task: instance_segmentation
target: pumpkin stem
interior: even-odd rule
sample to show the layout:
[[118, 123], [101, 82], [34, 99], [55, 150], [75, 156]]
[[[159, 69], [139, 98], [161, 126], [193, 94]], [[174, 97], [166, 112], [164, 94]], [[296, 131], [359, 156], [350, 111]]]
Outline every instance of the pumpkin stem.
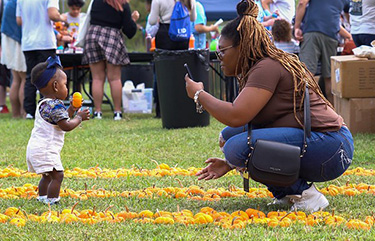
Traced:
[[71, 214], [73, 214], [73, 212], [76, 206], [78, 205], [79, 201], [77, 202], [73, 205], [71, 210]]
[[232, 220], [231, 225], [233, 226], [234, 225], [234, 221], [239, 218], [237, 217], [239, 216], [235, 216]]
[[125, 205], [126, 212], [129, 212], [129, 208]]
[[109, 209], [113, 207], [115, 205], [109, 205], [105, 210], [104, 212], [106, 213]]
[[84, 183], [85, 191], [87, 191], [87, 183]]
[[177, 180], [181, 188], [183, 188], [184, 187], [180, 179], [176, 178], [174, 179]]
[[159, 166], [159, 165], [157, 161], [152, 159], [150, 160], [155, 163], [157, 166], [158, 168]]
[[293, 212], [291, 211], [289, 212], [280, 219], [279, 222], [280, 222], [290, 214]]
[[28, 217], [28, 213], [27, 215], [26, 211], [23, 210], [22, 212], [23, 212], [27, 219], [30, 219]]

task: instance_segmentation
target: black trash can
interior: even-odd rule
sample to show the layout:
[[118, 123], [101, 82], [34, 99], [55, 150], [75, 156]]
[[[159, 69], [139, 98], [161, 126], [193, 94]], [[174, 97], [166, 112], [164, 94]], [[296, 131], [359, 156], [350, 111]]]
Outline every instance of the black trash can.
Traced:
[[205, 90], [209, 91], [209, 50], [177, 50], [173, 51], [165, 50], [156, 50], [154, 54], [154, 59], [157, 81], [157, 86], [159, 98], [163, 128], [171, 129], [172, 128], [180, 128], [204, 126], [209, 125], [209, 115], [206, 111], [200, 114], [196, 112], [196, 107], [194, 101], [187, 96], [184, 77], [187, 71], [184, 66], [185, 62], [188, 64], [195, 81], [203, 82]]

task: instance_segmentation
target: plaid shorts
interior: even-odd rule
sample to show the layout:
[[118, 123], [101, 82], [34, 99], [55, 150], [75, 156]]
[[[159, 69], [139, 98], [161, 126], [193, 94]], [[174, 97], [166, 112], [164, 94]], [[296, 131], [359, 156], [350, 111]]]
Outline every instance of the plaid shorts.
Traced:
[[85, 38], [85, 43], [82, 64], [87, 64], [96, 63], [100, 61], [104, 60], [111, 64], [116, 65], [126, 65], [130, 63], [126, 48], [124, 43], [122, 34], [120, 30], [115, 28], [99, 26], [100, 25], [91, 25], [89, 28]]

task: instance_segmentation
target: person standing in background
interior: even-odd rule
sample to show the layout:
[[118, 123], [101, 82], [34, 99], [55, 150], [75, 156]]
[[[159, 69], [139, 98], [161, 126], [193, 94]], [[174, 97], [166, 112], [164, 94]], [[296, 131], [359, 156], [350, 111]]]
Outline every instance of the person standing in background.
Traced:
[[[153, 38], [155, 37], [157, 32], [159, 28], [159, 23], [158, 21], [155, 25], [151, 25], [149, 22], [149, 17], [150, 15], [148, 14], [146, 19], [146, 34], [148, 34]], [[146, 9], [147, 13], [151, 13], [150, 12], [151, 10], [152, 0], [146, 0]]]
[[354, 41], [357, 47], [364, 45], [371, 45], [371, 43], [375, 38], [375, 0], [355, 0], [357, 1], [350, 0], [350, 9], [349, 11], [350, 15], [351, 33]]
[[12, 117], [17, 118], [24, 117], [23, 101], [24, 97], [24, 89], [26, 78], [26, 63], [24, 55], [21, 49], [21, 43], [22, 31], [21, 27], [17, 25], [16, 18], [16, 12], [17, 0], [9, 0], [4, 9], [3, 13], [1, 31], [1, 44], [2, 48], [1, 57], [1, 64], [6, 65], [8, 69], [10, 69], [12, 73], [12, 82], [9, 93], [9, 96], [12, 108]]
[[86, 35], [85, 40], [84, 52], [82, 62], [84, 64], [89, 64], [92, 75], [92, 91], [95, 109], [94, 118], [98, 119], [102, 119], [102, 106], [104, 91], [104, 84], [107, 78], [109, 83], [114, 106], [114, 120], [122, 120], [121, 102], [122, 94], [121, 67], [130, 63], [129, 59], [121, 31], [130, 39], [136, 34], [137, 28], [136, 22], [139, 17], [138, 11], [131, 12], [128, 0], [93, 0], [91, 11], [90, 26]]
[[[10, 71], [4, 65], [0, 64], [0, 114], [2, 113], [7, 114], [5, 113], [9, 113], [8, 107], [6, 105], [6, 89], [9, 85], [10, 79]], [[1, 24], [1, 23], [4, 7], [5, 6], [7, 1], [3, 0], [1, 0], [0, 3], [0, 26]], [[1, 44], [0, 46], [0, 53], [1, 51]]]
[[67, 17], [68, 29], [67, 29], [69, 34], [73, 37], [73, 42], [76, 38], [77, 39], [79, 27], [80, 23], [83, 22], [84, 19], [86, 15], [86, 13], [82, 13], [81, 10], [85, 3], [83, 0], [68, 0], [68, 4], [69, 12], [64, 13]]
[[[333, 96], [331, 92], [331, 68], [330, 57], [336, 55], [338, 45], [337, 34], [344, 29], [340, 26], [340, 16], [346, 4], [350, 3], [346, 0], [334, 0], [330, 1], [322, 0], [300, 0], [297, 7], [294, 28], [296, 40], [300, 41], [301, 45], [299, 57], [301, 61], [305, 63], [310, 72], [315, 75], [317, 70], [318, 62], [321, 61], [321, 71], [325, 86], [325, 93], [328, 100], [333, 104]], [[304, 20], [303, 30], [301, 28], [302, 20]]]
[[22, 26], [22, 37], [21, 42], [22, 50], [25, 56], [27, 69], [25, 86], [24, 91], [24, 109], [26, 113], [26, 119], [34, 119], [36, 108], [36, 87], [31, 82], [31, 70], [39, 63], [46, 61], [49, 56], [54, 56], [56, 53], [56, 39], [52, 22], [59, 22], [61, 21], [66, 22], [66, 16], [64, 16], [59, 13], [59, 0], [18, 0], [16, 14], [17, 20], [17, 24]]
[[295, 0], [270, 0], [270, 12], [273, 12], [278, 11], [279, 15], [279, 17], [286, 20], [290, 23], [291, 23], [293, 18], [295, 15]]
[[[189, 45], [189, 40], [185, 41], [172, 41], [170, 38], [168, 33], [169, 31], [170, 22], [174, 7], [175, 3], [175, 0], [153, 0], [152, 2], [150, 14], [149, 19], [149, 23], [152, 25], [156, 25], [159, 21], [159, 28], [155, 40], [156, 48], [160, 49], [171, 50], [181, 50], [188, 49]], [[189, 9], [190, 21], [193, 22], [196, 20], [196, 10], [195, 12], [196, 0], [181, 0], [180, 2]]]
[[[159, 24], [159, 27], [155, 37], [155, 46], [157, 49], [174, 50], [187, 50], [189, 47], [189, 40], [185, 41], [179, 41], [179, 42], [171, 40], [168, 33], [169, 31], [170, 22], [176, 0], [152, 0], [150, 15], [149, 14], [148, 22], [150, 25], [154, 25]], [[181, 3], [189, 9], [190, 21], [193, 22], [196, 20], [196, 10], [195, 12], [196, 0], [181, 0]], [[157, 86], [157, 81], [154, 81], [153, 92], [154, 100], [155, 104], [156, 118], [161, 118], [160, 104], [159, 102]]]
[[206, 47], [206, 33], [210, 32], [214, 32], [219, 33], [219, 29], [217, 25], [213, 25], [207, 26], [207, 20], [204, 7], [203, 6], [198, 0], [196, 3], [196, 18], [195, 22], [192, 22], [192, 32], [195, 39], [194, 46], [195, 49], [205, 49]]

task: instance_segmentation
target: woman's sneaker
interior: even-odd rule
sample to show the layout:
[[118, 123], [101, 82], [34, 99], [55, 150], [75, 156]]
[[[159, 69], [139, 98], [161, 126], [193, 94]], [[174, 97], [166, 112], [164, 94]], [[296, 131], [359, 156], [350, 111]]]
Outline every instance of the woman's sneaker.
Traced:
[[102, 112], [94, 112], [93, 117], [95, 119], [102, 119]]
[[293, 204], [290, 199], [290, 198], [286, 196], [284, 197], [279, 199], [275, 198], [271, 201], [273, 202], [268, 203], [267, 206], [273, 205], [278, 206], [289, 206], [293, 205]]
[[122, 113], [120, 112], [114, 112], [114, 118], [113, 118], [115, 121], [123, 119], [122, 118]]
[[291, 209], [294, 210], [302, 210], [310, 212], [315, 212], [321, 210], [322, 210], [328, 206], [329, 204], [328, 200], [326, 198], [322, 193], [317, 190], [314, 184], [312, 184], [309, 189], [304, 190], [301, 195], [287, 195], [286, 197], [290, 197], [290, 201], [294, 203]]

